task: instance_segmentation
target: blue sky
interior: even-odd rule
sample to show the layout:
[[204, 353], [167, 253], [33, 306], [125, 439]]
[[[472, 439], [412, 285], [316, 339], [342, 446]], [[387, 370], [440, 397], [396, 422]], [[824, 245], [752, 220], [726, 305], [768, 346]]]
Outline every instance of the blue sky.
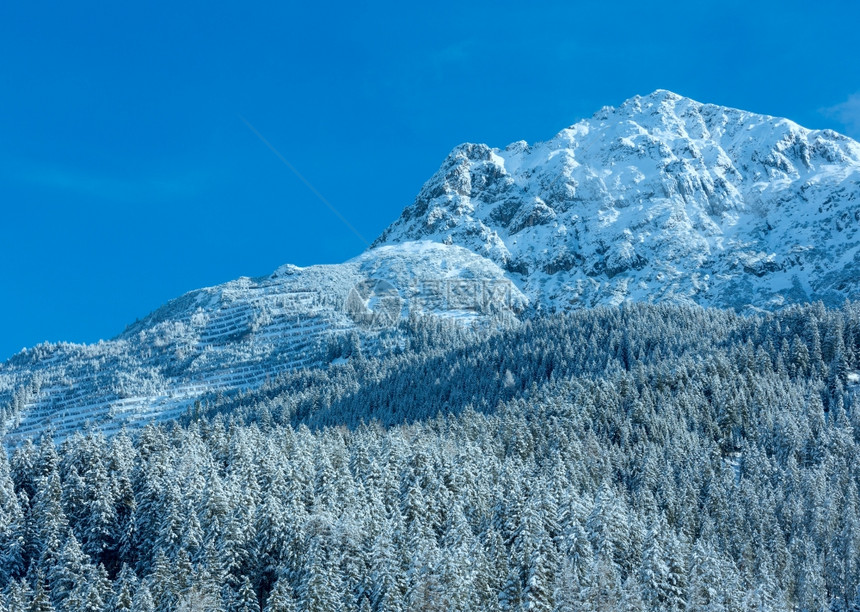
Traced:
[[812, 128], [830, 127], [860, 138], [860, 64], [856, 45], [860, 6], [856, 1], [551, 2], [313, 3], [103, 2], [47, 3], [35, 0], [0, 4], [0, 274], [0, 359], [44, 340], [90, 342], [116, 335], [130, 322], [186, 291], [236, 278], [266, 274], [281, 264], [338, 263], [361, 252], [366, 246], [247, 128], [245, 117], [357, 230], [371, 241], [407, 206], [450, 149], [464, 140], [502, 146], [516, 140], [540, 141], [604, 106], [663, 87], [700, 100], [789, 117]]

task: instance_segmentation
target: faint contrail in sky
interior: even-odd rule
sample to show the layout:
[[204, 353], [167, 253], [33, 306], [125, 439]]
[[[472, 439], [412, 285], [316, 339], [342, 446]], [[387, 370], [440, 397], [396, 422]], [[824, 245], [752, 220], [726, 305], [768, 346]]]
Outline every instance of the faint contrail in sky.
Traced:
[[308, 180], [247, 120], [240, 114], [240, 118], [253, 133], [292, 171], [329, 209], [333, 213], [369, 248], [371, 244], [362, 235]]

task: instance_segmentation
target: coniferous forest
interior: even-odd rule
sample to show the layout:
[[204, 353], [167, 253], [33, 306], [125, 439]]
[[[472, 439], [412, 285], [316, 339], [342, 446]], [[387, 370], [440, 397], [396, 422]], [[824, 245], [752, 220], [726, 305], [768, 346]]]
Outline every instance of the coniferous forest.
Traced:
[[860, 368], [860, 303], [849, 303], [837, 310], [817, 304], [752, 316], [688, 306], [638, 305], [551, 314], [521, 323], [499, 320], [493, 329], [472, 330], [422, 319], [402, 323], [408, 340], [393, 354], [375, 359], [350, 340], [329, 348], [338, 365], [283, 375], [258, 389], [201, 401], [180, 420], [106, 438], [94, 428], [55, 443], [49, 434], [0, 454], [0, 611], [373, 611], [621, 611], [860, 610], [860, 421], [856, 373]]

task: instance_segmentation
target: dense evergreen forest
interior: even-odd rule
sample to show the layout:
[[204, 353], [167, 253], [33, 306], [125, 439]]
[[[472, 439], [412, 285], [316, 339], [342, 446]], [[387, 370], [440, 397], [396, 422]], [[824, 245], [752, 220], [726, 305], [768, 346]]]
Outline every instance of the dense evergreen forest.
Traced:
[[751, 316], [694, 307], [645, 304], [550, 315], [473, 332], [428, 321], [405, 322], [409, 339], [395, 353], [377, 360], [363, 355], [358, 340], [329, 347], [339, 365], [281, 376], [257, 390], [197, 404], [181, 421], [106, 438], [97, 431], [82, 432], [56, 446], [49, 436], [0, 453], [0, 606], [3, 611], [399, 611], [621, 611], [860, 610], [860, 419], [855, 374], [860, 368], [860, 303], [834, 309], [811, 305]]

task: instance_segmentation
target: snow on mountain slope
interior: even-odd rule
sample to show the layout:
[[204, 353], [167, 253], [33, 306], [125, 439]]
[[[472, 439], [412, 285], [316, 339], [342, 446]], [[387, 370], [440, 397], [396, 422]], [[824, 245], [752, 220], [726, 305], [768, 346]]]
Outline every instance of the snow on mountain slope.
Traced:
[[671, 300], [737, 308], [752, 307], [771, 308], [793, 302], [820, 300], [833, 305], [860, 294], [860, 144], [832, 131], [810, 131], [791, 121], [698, 102], [662, 90], [645, 97], [634, 97], [617, 108], [607, 107], [540, 144], [513, 143], [503, 150], [472, 144], [457, 146], [399, 219], [384, 232], [375, 245], [422, 239], [464, 246], [504, 266], [529, 296], [551, 307], [585, 306], [629, 300]]
[[[460, 247], [424, 242], [382, 247], [343, 264], [306, 267], [283, 266], [270, 276], [256, 279], [243, 278], [215, 287], [193, 291], [169, 303], [133, 325], [115, 339], [92, 345], [44, 344], [22, 352], [0, 366], [0, 421], [7, 445], [51, 429], [59, 439], [88, 422], [108, 432], [178, 416], [197, 399], [213, 393], [252, 388], [285, 371], [298, 368], [323, 366], [340, 356], [336, 347], [358, 340], [364, 353], [381, 353], [401, 343], [401, 332], [388, 320], [376, 321], [372, 316], [375, 305], [394, 306], [394, 318], [406, 318], [413, 312], [451, 318], [471, 324], [489, 320], [492, 312], [499, 309], [523, 309], [527, 302], [495, 264]], [[382, 284], [389, 293], [377, 291]]]
[[692, 101], [664, 90], [605, 108], [541, 144], [515, 143], [502, 150], [471, 144], [457, 146], [403, 214], [366, 253], [344, 264], [303, 268], [284, 266], [266, 278], [245, 278], [176, 298], [114, 339], [94, 345], [42, 344], [0, 364], [0, 431], [9, 445], [49, 429], [60, 439], [88, 421], [108, 432], [178, 415], [203, 396], [258, 386], [266, 379], [295, 368], [327, 366], [358, 341], [365, 353], [381, 354], [404, 341], [396, 322], [418, 312], [478, 325], [491, 321], [496, 310], [519, 312], [527, 305], [560, 309], [637, 300], [668, 300], [736, 308], [776, 308], [786, 304], [819, 299], [831, 305], [860, 297], [860, 144], [831, 131], [809, 131], [787, 120]]

